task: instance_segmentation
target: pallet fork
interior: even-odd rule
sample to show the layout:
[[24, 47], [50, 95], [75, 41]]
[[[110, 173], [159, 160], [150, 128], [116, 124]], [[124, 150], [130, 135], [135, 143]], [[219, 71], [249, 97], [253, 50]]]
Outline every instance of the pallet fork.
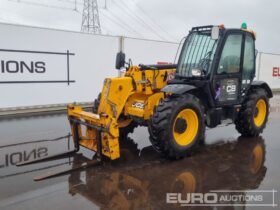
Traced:
[[[61, 166], [63, 167], [56, 169], [58, 170], [51, 171], [46, 174], [37, 176], [38, 177], [34, 177], [34, 181], [39, 181], [58, 176], [69, 173], [73, 171], [79, 170], [83, 170], [89, 167], [95, 166], [96, 165], [100, 165], [102, 162], [102, 150], [101, 133], [105, 131], [106, 129], [100, 126], [93, 125], [89, 123], [70, 117], [69, 116], [69, 120], [72, 130], [73, 134], [72, 137], [73, 137], [74, 149], [70, 151], [68, 151], [58, 154], [53, 155], [46, 157], [33, 160], [25, 161], [17, 163], [16, 166], [23, 166], [48, 161], [55, 160], [67, 157], [75, 156], [78, 151], [79, 153], [80, 147], [80, 142], [82, 139], [80, 136], [80, 125], [84, 125], [85, 126], [89, 129], [94, 129], [96, 132], [96, 138], [97, 148], [94, 159], [90, 161], [82, 163], [76, 166], [68, 165], [70, 166]], [[89, 139], [87, 140], [91, 140], [93, 139]]]

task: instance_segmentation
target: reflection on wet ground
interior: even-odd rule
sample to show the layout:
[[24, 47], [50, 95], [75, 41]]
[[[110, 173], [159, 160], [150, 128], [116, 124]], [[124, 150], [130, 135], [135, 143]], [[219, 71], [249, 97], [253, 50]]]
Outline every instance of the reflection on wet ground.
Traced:
[[201, 149], [200, 154], [192, 158], [187, 158], [177, 161], [169, 161], [161, 160], [151, 147], [144, 147], [138, 157], [139, 151], [134, 143], [130, 138], [124, 144], [124, 158], [116, 163], [108, 166], [97, 169], [86, 170], [84, 182], [80, 173], [72, 173], [69, 177], [69, 193], [73, 195], [79, 194], [91, 201], [100, 205], [104, 209], [169, 209], [173, 206], [166, 205], [166, 193], [182, 193], [183, 196], [188, 193], [201, 192], [205, 193], [214, 190], [226, 189], [243, 190], [249, 190], [258, 188], [266, 174], [266, 168], [263, 163], [265, 158], [265, 148], [263, 138], [254, 138], [249, 141], [240, 138], [236, 141], [231, 142], [220, 145], [213, 145]]
[[[278, 136], [278, 130], [280, 126], [280, 113], [273, 112], [263, 136], [255, 138], [240, 138], [233, 125], [219, 127], [207, 131], [206, 142], [195, 154], [182, 160], [174, 161], [165, 160], [156, 153], [150, 145], [146, 128], [140, 127], [126, 139], [121, 139], [121, 159], [113, 162], [106, 161], [100, 166], [49, 179], [41, 182], [34, 182], [32, 178], [39, 174], [43, 174], [60, 167], [75, 167], [90, 160], [94, 154], [85, 149], [73, 157], [16, 168], [15, 164], [20, 161], [39, 158], [66, 151], [73, 148], [66, 116], [60, 115], [40, 116], [28, 118], [0, 120], [0, 209], [111, 209], [168, 209], [187, 208], [174, 204], [166, 204], [166, 193], [180, 193], [184, 196], [191, 192], [201, 192], [205, 193], [220, 190], [279, 190], [275, 195], [275, 202], [279, 204], [280, 176], [280, 166], [279, 162], [280, 144]], [[203, 209], [246, 209], [240, 206], [210, 206]], [[191, 207], [187, 209], [202, 209], [201, 207]], [[258, 209], [272, 209], [264, 206]], [[258, 207], [245, 207], [250, 210]], [[268, 194], [267, 200], [271, 199]]]

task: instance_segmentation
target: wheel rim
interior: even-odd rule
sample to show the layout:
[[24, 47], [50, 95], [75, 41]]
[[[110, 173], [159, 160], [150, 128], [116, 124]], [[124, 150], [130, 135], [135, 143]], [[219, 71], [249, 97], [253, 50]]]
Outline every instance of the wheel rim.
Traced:
[[[178, 145], [182, 146], [186, 146], [192, 143], [194, 140], [196, 136], [198, 131], [199, 123], [198, 117], [195, 111], [191, 109], [185, 109], [181, 111], [176, 117], [173, 124], [173, 135], [174, 139]], [[181, 127], [179, 130], [178, 127], [177, 129], [178, 121], [183, 121], [181, 120], [185, 121], [185, 125], [181, 126]]]
[[259, 99], [256, 104], [255, 112], [254, 117], [254, 123], [257, 127], [261, 127], [263, 124], [265, 120], [266, 116], [267, 109], [265, 100], [263, 99]]
[[177, 177], [176, 177], [175, 181], [172, 186], [172, 192], [179, 192], [184, 194], [191, 193], [195, 192], [196, 190], [196, 179], [194, 175], [190, 172], [183, 172]]
[[252, 159], [250, 163], [250, 168], [252, 173], [255, 174], [259, 171], [262, 165], [263, 159], [263, 150], [261, 146], [259, 145], [257, 145], [254, 149], [252, 155]]

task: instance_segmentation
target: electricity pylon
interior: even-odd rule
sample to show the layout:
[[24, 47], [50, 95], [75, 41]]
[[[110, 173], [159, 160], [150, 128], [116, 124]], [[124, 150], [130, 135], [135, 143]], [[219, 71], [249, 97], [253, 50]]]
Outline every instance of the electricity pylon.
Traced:
[[83, 11], [82, 20], [81, 31], [84, 32], [96, 34], [101, 34], [101, 29], [99, 17], [98, 7], [97, 0], [84, 0], [84, 4]]

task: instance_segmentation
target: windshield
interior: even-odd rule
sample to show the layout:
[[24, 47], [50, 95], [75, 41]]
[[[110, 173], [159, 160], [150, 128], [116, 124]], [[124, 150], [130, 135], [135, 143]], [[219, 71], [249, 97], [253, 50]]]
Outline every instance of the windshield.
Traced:
[[213, 40], [211, 37], [211, 31], [200, 31], [198, 32], [192, 32], [188, 37], [183, 47], [177, 70], [177, 73], [179, 76], [190, 77], [192, 76], [191, 70], [194, 69], [199, 69], [203, 70], [204, 75], [208, 75], [210, 67], [212, 63], [216, 48], [217, 44], [217, 40]]

